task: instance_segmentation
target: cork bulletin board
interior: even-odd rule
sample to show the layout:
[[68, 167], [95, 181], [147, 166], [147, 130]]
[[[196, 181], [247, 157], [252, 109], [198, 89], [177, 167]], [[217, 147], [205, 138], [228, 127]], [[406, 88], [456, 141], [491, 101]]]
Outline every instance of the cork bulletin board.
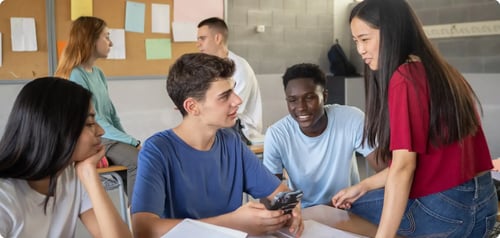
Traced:
[[[41, 0], [7, 0], [0, 4], [0, 30], [2, 37], [2, 64], [0, 67], [0, 79], [31, 79], [36, 77], [47, 76], [49, 71], [48, 57], [49, 55], [47, 44], [47, 35], [45, 1]], [[37, 45], [37, 51], [12, 51], [11, 28], [10, 17], [17, 17], [34, 18], [35, 22]]]

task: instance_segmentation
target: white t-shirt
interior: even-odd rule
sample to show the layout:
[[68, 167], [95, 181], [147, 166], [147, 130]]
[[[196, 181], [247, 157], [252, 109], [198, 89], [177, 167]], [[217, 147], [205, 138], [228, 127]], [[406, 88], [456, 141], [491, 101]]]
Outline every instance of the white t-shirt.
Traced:
[[76, 173], [74, 166], [70, 164], [58, 178], [56, 190], [56, 204], [53, 203], [53, 197], [50, 198], [47, 204], [46, 214], [44, 214], [44, 203], [45, 195], [39, 193], [31, 188], [28, 184], [26, 180], [14, 179], [0, 179], [0, 236], [7, 237], [25, 238], [40, 237], [54, 238], [65, 237], [74, 237], [78, 219], [80, 214], [92, 208], [91, 202], [84, 188], [78, 179]]
[[228, 52], [228, 58], [234, 61], [236, 69], [233, 78], [236, 82], [235, 89], [235, 93], [243, 100], [238, 110], [238, 117], [241, 121], [244, 128], [242, 130], [245, 136], [251, 140], [255, 138], [259, 138], [263, 137], [262, 132], [262, 104], [260, 91], [256, 77], [250, 65], [246, 60], [230, 51]]
[[308, 137], [301, 131], [297, 122], [289, 115], [283, 118], [268, 128], [265, 138], [264, 165], [274, 174], [282, 174], [285, 167], [289, 178], [288, 185], [292, 190], [301, 189], [304, 193], [301, 203], [303, 207], [330, 203], [332, 196], [344, 188], [359, 183], [360, 179], [356, 160], [353, 152], [358, 152], [367, 157], [374, 149], [361, 145], [364, 126], [364, 113], [356, 107], [337, 105], [325, 105], [325, 109], [328, 119], [327, 127], [321, 135], [314, 137]]

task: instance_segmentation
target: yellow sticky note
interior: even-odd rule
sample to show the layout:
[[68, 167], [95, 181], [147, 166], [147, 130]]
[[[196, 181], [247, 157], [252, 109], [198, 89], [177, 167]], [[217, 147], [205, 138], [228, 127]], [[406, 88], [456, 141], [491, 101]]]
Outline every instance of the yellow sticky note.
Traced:
[[76, 20], [78, 17], [83, 16], [93, 16], [93, 0], [71, 0], [71, 20]]

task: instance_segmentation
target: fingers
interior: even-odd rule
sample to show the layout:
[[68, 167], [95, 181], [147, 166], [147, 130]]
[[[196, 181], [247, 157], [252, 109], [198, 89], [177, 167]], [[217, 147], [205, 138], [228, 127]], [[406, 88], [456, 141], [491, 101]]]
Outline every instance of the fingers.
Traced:
[[264, 204], [252, 201], [250, 201], [245, 204], [245, 205], [250, 207], [253, 208], [258, 209], [262, 209], [267, 210]]
[[301, 216], [300, 209], [294, 209], [292, 213], [292, 222], [289, 229], [290, 233], [295, 234], [296, 237], [300, 237], [301, 236], [304, 229], [304, 225], [303, 220]]
[[338, 207], [342, 204], [344, 203], [345, 198], [344, 194], [345, 196], [345, 192], [346, 191], [342, 190], [341, 191], [337, 193], [337, 194], [332, 197], [332, 204], [334, 207]]

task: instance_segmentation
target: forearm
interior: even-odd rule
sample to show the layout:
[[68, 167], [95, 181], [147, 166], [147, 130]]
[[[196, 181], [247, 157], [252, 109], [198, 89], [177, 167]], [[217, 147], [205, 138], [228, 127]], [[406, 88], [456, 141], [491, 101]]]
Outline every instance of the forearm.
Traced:
[[182, 221], [182, 219], [162, 219], [158, 216], [151, 213], [142, 212], [144, 213], [137, 213], [132, 215], [134, 237], [140, 238], [143, 237], [160, 237], [167, 233], [174, 227]]
[[98, 115], [96, 119], [100, 126], [105, 130], [105, 134], [102, 136], [105, 138], [117, 141], [134, 146], [137, 144], [137, 140], [133, 137], [124, 132], [122, 129], [118, 128], [114, 125], [100, 116]]
[[93, 206], [93, 210], [97, 221], [101, 237], [131, 237], [130, 231], [126, 224], [122, 220], [115, 208], [111, 200], [102, 185], [98, 174], [95, 168], [86, 167], [88, 168], [83, 168], [79, 174], [80, 180], [84, 186], [89, 196]]
[[246, 223], [241, 221], [234, 212], [230, 212], [230, 213], [223, 214], [218, 216], [208, 218], [200, 219], [200, 221], [215, 225], [226, 227], [238, 230], [249, 233], [253, 232], [249, 229], [249, 225]]
[[388, 175], [387, 182], [385, 187], [384, 202], [381, 219], [376, 237], [395, 237], [407, 205], [416, 165], [416, 156], [412, 153], [405, 153], [406, 158], [393, 159], [393, 163]]
[[361, 181], [360, 184], [364, 187], [366, 191], [369, 191], [377, 189], [382, 188], [387, 185], [386, 184], [387, 179], [389, 172], [389, 170], [390, 169], [386, 168], [381, 171]]

